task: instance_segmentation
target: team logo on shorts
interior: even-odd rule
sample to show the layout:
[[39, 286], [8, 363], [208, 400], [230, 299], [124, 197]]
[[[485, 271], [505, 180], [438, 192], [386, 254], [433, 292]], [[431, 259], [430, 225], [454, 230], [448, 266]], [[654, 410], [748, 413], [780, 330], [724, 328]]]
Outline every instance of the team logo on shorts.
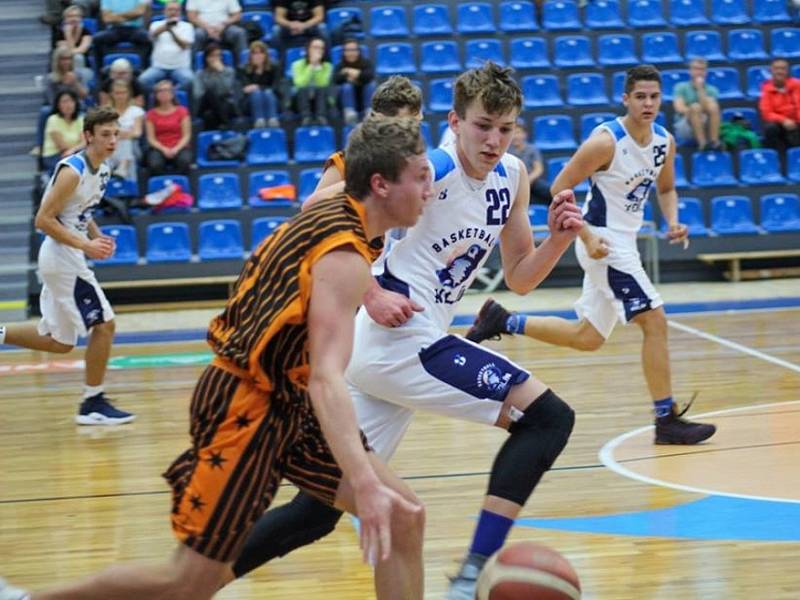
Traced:
[[496, 393], [503, 390], [507, 387], [511, 377], [511, 373], [502, 373], [500, 369], [493, 363], [488, 363], [481, 368], [478, 372], [476, 384], [478, 388], [486, 388], [492, 393]]
[[465, 366], [467, 361], [466, 357], [464, 355], [460, 354], [456, 354], [453, 359], [453, 363], [458, 366]]

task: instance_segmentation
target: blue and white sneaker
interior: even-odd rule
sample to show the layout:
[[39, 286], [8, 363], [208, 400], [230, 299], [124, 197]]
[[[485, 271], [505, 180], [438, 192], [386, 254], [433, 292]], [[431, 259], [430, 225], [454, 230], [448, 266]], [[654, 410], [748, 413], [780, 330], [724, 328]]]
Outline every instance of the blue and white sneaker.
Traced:
[[30, 600], [30, 595], [22, 589], [9, 585], [4, 579], [0, 577], [0, 600]]
[[75, 418], [76, 423], [82, 425], [116, 425], [128, 423], [132, 421], [136, 418], [134, 414], [120, 410], [114, 407], [105, 396], [103, 392], [92, 397], [86, 399], [81, 403], [78, 414]]
[[487, 557], [473, 553], [469, 553], [463, 561], [458, 574], [450, 579], [450, 585], [444, 600], [474, 600], [476, 594], [477, 582], [479, 575], [487, 560]]

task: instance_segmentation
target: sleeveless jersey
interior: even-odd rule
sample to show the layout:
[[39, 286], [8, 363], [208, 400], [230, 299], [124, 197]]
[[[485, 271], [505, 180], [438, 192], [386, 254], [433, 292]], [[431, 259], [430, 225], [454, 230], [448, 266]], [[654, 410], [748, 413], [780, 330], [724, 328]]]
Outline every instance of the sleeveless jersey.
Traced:
[[[368, 243], [365, 231], [365, 210], [362, 204], [351, 197], [342, 194], [320, 202], [281, 225], [259, 245], [246, 262], [224, 311], [212, 320], [207, 337], [213, 350], [223, 361], [248, 374], [264, 390], [286, 390], [290, 387], [305, 388], [308, 374], [308, 333], [306, 320], [311, 291], [311, 269], [314, 263], [326, 253], [340, 247], [351, 246], [370, 264], [381, 253], [381, 243]], [[353, 318], [350, 314], [341, 318]]]
[[63, 210], [57, 217], [60, 223], [72, 232], [83, 237], [88, 237], [87, 231], [89, 222], [92, 218], [92, 209], [102, 200], [110, 175], [110, 170], [106, 162], [101, 163], [98, 169], [93, 171], [84, 152], [80, 152], [63, 159], [58, 162], [53, 175], [47, 185], [44, 193], [47, 194], [53, 186], [57, 175], [62, 168], [70, 168], [76, 172], [80, 178], [79, 183], [72, 196], [67, 202]]
[[382, 271], [377, 278], [382, 287], [404, 294], [426, 308], [418, 315], [429, 320], [444, 332], [449, 327], [456, 305], [470, 285], [497, 243], [500, 232], [507, 219], [518, 188], [520, 168], [519, 160], [508, 153], [504, 155], [494, 170], [481, 182], [468, 178], [459, 162], [454, 145], [431, 151], [428, 156], [434, 176], [433, 193], [416, 225], [406, 231], [405, 237], [395, 241], [386, 249]]
[[594, 173], [590, 179], [590, 190], [586, 198], [583, 211], [585, 220], [592, 225], [625, 232], [638, 232], [642, 225], [644, 205], [657, 180], [666, 159], [670, 142], [669, 134], [662, 126], [653, 123], [651, 141], [645, 146], [640, 146], [625, 129], [620, 118], [597, 125], [592, 134], [594, 135], [601, 131], [608, 131], [615, 140], [614, 156], [608, 169]]

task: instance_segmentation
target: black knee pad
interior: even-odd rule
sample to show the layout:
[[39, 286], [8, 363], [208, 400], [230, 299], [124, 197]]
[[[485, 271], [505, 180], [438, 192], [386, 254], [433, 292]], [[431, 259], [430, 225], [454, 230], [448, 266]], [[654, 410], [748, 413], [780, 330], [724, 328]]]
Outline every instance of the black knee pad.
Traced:
[[549, 388], [524, 410], [523, 416], [509, 427], [509, 431], [512, 435], [527, 430], [547, 441], [551, 447], [547, 449], [543, 456], [545, 469], [549, 469], [565, 446], [573, 429], [575, 420], [575, 411]]

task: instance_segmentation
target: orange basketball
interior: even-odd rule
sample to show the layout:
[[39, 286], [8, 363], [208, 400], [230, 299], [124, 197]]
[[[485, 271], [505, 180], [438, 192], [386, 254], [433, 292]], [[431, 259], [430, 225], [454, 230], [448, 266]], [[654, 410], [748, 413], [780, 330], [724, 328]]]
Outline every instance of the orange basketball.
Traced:
[[477, 586], [477, 600], [575, 600], [581, 597], [580, 583], [577, 574], [568, 560], [555, 550], [533, 542], [517, 542], [506, 546], [490, 557], [480, 575]]

